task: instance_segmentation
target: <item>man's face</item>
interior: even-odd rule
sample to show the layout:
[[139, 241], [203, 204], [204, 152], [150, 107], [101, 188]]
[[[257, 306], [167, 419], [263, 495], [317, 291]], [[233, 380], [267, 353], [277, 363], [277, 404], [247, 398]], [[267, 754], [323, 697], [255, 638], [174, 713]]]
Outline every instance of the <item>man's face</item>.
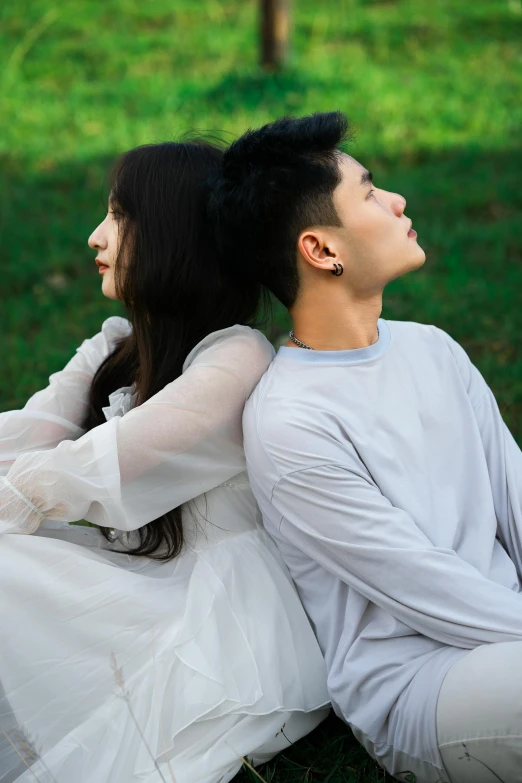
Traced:
[[382, 289], [389, 281], [423, 265], [426, 255], [417, 242], [416, 232], [411, 230], [411, 220], [403, 213], [407, 202], [401, 195], [381, 189], [372, 183], [368, 171], [349, 155], [341, 154], [340, 161], [342, 180], [333, 193], [333, 201], [343, 228], [335, 229], [336, 243], [345, 271], [345, 278], [355, 293], [365, 294]]

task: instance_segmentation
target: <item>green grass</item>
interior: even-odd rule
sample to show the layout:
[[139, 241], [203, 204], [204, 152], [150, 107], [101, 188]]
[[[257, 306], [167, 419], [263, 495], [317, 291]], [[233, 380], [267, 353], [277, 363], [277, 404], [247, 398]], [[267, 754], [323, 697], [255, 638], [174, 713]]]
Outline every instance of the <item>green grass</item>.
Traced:
[[[373, 171], [377, 185], [403, 193], [428, 260], [422, 269], [390, 284], [385, 296], [384, 317], [438, 324], [464, 345], [493, 388], [504, 416], [517, 439], [522, 443], [522, 307], [522, 243], [520, 238], [522, 150], [521, 144], [522, 0], [389, 0], [294, 0], [292, 51], [287, 70], [276, 77], [258, 72], [255, 0], [68, 0], [20, 0], [0, 8], [0, 359], [0, 411], [18, 407], [66, 362], [82, 339], [95, 333], [106, 316], [120, 312], [119, 305], [101, 297], [99, 276], [85, 240], [104, 214], [105, 172], [114, 155], [137, 144], [171, 138], [191, 129], [218, 131], [227, 139], [281, 114], [341, 109], [351, 117], [359, 132], [352, 153]], [[334, 718], [263, 771], [268, 782], [297, 783], [383, 780], [383, 774]], [[271, 336], [287, 326], [286, 316], [278, 309]], [[241, 780], [255, 779], [246, 771]]]

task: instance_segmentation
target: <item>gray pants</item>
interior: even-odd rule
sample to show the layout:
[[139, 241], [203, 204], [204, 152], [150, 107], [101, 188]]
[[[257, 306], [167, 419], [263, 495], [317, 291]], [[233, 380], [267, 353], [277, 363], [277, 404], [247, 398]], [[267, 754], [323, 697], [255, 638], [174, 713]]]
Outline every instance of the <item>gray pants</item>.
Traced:
[[438, 744], [447, 773], [452, 783], [522, 783], [522, 641], [514, 641], [481, 645], [459, 658], [449, 670], [442, 684], [437, 705], [437, 726]]

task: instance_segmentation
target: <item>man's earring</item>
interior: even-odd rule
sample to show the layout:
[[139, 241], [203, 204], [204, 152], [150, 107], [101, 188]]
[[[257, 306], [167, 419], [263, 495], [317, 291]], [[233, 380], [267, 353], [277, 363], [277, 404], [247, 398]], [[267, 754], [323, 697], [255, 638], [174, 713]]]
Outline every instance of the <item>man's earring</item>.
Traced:
[[340, 262], [339, 264], [335, 263], [334, 264], [335, 270], [331, 270], [331, 273], [335, 276], [340, 276], [343, 274], [344, 270], [343, 266]]

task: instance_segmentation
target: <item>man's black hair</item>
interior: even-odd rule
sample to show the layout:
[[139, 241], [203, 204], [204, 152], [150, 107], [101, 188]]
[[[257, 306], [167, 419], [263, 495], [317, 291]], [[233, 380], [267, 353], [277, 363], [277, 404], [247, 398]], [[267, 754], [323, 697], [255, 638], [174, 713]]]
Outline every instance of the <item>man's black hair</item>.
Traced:
[[341, 226], [340, 220], [333, 203], [333, 191], [341, 180], [338, 145], [349, 137], [349, 122], [343, 113], [338, 112], [318, 113], [300, 118], [283, 117], [258, 129], [248, 131], [233, 143], [224, 154], [220, 176], [213, 182], [210, 209], [224, 262], [233, 274], [252, 277], [267, 287], [287, 307], [294, 305], [299, 285], [297, 262], [297, 241], [301, 232], [311, 226]]

